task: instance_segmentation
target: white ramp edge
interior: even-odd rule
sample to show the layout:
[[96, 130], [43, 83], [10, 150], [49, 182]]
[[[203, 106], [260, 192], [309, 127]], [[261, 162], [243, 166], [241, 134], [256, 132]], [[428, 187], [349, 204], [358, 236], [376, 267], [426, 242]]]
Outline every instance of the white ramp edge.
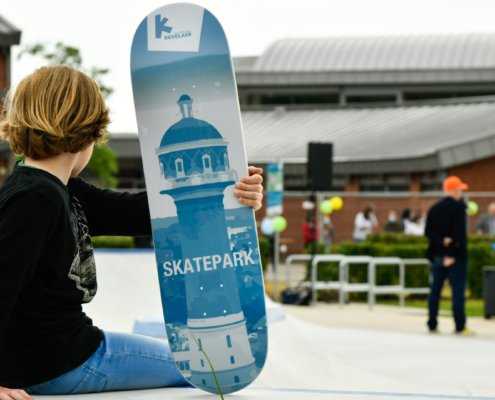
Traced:
[[[167, 337], [165, 328], [165, 324], [163, 316], [143, 316], [136, 318], [132, 332], [132, 333], [155, 337], [165, 338]], [[275, 302], [265, 294], [265, 300], [268, 324], [272, 324], [285, 319], [286, 317], [284, 309], [280, 304]]]
[[[404, 400], [412, 398], [418, 400], [495, 400], [495, 397], [474, 396], [466, 395], [421, 394], [409, 393], [379, 392], [353, 391], [325, 390], [279, 388], [266, 388], [248, 387], [239, 392], [231, 394], [229, 398], [240, 400], [255, 400], [259, 399], [282, 400], [299, 400], [303, 396], [311, 396], [312, 399], [355, 400], [375, 400], [379, 399], [394, 400]], [[103, 392], [77, 395], [78, 400], [104, 399], [105, 400], [152, 400], [175, 399], [218, 399], [219, 395], [213, 395], [191, 387], [173, 387], [169, 388], [165, 388], [125, 391]], [[64, 395], [42, 396], [32, 395], [37, 400], [62, 400], [71, 398], [75, 395]]]

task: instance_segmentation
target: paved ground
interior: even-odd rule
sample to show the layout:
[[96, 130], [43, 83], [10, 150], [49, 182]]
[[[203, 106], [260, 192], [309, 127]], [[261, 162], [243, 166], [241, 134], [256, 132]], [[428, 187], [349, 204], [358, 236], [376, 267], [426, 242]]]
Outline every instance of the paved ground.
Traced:
[[[318, 303], [316, 307], [305, 307], [284, 305], [284, 310], [291, 315], [305, 321], [317, 324], [322, 326], [352, 328], [363, 330], [373, 329], [394, 332], [403, 332], [421, 334], [426, 334], [427, 310], [422, 308], [375, 305], [373, 311], [369, 311], [368, 304], [352, 303], [342, 309], [336, 304]], [[482, 339], [495, 340], [495, 318], [488, 320], [482, 317], [468, 317], [467, 326], [475, 331], [476, 335], [470, 338], [463, 339]], [[439, 316], [439, 328], [441, 336], [452, 336], [455, 328], [453, 318], [449, 316]]]
[[[284, 307], [288, 315], [286, 320], [269, 326], [269, 354], [267, 363], [260, 377], [252, 384], [253, 388], [244, 390], [232, 396], [239, 399], [252, 399], [265, 398], [290, 400], [307, 396], [317, 399], [356, 400], [389, 399], [411, 397], [418, 399], [437, 398], [489, 398], [495, 400], [495, 341], [493, 337], [495, 326], [492, 321], [470, 320], [470, 325], [480, 332], [477, 338], [457, 337], [451, 334], [450, 318], [442, 319], [441, 328], [445, 334], [431, 335], [424, 333], [424, 311], [382, 306], [369, 313], [364, 305], [351, 305], [342, 310], [333, 305], [319, 305], [315, 307]], [[94, 301], [83, 308], [102, 329], [130, 332], [137, 316], [160, 315], [161, 310], [154, 254], [124, 254], [96, 253], [99, 291]], [[214, 397], [194, 389], [155, 389], [157, 390], [120, 392], [77, 396], [81, 400], [85, 397], [113, 399], [149, 399]], [[49, 400], [50, 396], [39, 396], [38, 399]], [[64, 396], [58, 396], [52, 400], [62, 400]]]

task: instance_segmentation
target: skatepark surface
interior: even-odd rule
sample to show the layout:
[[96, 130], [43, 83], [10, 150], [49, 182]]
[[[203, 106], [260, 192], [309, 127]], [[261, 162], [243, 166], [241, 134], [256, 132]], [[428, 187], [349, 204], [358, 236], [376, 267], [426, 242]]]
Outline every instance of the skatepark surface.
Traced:
[[[240, 399], [280, 399], [289, 400], [304, 397], [315, 399], [371, 400], [376, 399], [495, 399], [495, 321], [470, 318], [472, 328], [476, 322], [481, 333], [475, 337], [459, 337], [450, 333], [450, 318], [443, 317], [440, 323], [441, 334], [425, 334], [425, 311], [383, 306], [370, 312], [362, 305], [352, 305], [341, 310], [334, 304], [312, 307], [284, 307], [286, 318], [270, 323], [268, 360], [259, 378], [248, 388], [227, 397]], [[100, 328], [112, 331], [132, 332], [136, 320], [142, 317], [159, 317], [162, 313], [154, 255], [152, 252], [99, 252], [95, 253], [99, 290], [93, 302], [84, 306], [84, 310]], [[77, 399], [152, 399], [211, 398], [220, 396], [189, 388], [162, 388], [156, 389], [78, 395]], [[67, 396], [35, 396], [36, 399], [61, 400]]]

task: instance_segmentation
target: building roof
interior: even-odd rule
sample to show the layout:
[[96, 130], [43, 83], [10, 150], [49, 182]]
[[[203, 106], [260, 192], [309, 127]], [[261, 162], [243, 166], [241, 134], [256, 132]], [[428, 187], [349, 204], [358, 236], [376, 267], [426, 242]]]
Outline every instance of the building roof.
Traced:
[[467, 163], [495, 155], [495, 102], [484, 102], [470, 104], [442, 104], [364, 108], [342, 108], [311, 110], [289, 110], [277, 106], [271, 110], [243, 111], [242, 116], [247, 154], [250, 163], [261, 164], [278, 160], [288, 163], [305, 163], [307, 159], [307, 142], [332, 142], [334, 146], [335, 173], [349, 174], [354, 173], [404, 172], [437, 170]]
[[470, 34], [468, 35], [408, 36], [366, 37], [342, 37], [311, 39], [282, 39], [269, 46], [255, 64], [253, 70], [266, 72], [325, 71], [376, 71], [399, 70], [435, 70], [458, 69], [495, 69], [495, 34]]
[[7, 46], [16, 45], [20, 44], [21, 31], [5, 19], [0, 16], [0, 46]]
[[[487, 99], [478, 103], [451, 104], [447, 102], [435, 104], [410, 106], [364, 107], [358, 108], [349, 107], [299, 110], [276, 107], [242, 111], [242, 117], [247, 155], [250, 164], [264, 164], [270, 162], [282, 161], [289, 164], [299, 164], [307, 162], [307, 142], [332, 142], [334, 146], [334, 174], [347, 174], [403, 173], [440, 170], [495, 156], [495, 98]], [[137, 134], [111, 134], [110, 146], [121, 158], [141, 158]], [[8, 142], [0, 145], [0, 153], [9, 151]]]
[[277, 41], [271, 45], [255, 60], [249, 57], [243, 57], [234, 62], [238, 83], [242, 85], [260, 85], [273, 84], [277, 85], [318, 84], [412, 83], [427, 82], [437, 83], [446, 82], [474, 82], [495, 81], [495, 34], [466, 34], [458, 35], [376, 37], [349, 37], [286, 39]]

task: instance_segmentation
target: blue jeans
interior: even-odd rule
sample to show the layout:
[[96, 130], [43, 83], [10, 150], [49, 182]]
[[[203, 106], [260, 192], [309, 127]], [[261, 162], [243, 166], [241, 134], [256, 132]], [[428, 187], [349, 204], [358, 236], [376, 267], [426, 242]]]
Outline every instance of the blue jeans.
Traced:
[[174, 362], [168, 342], [140, 335], [110, 332], [103, 332], [104, 338], [96, 352], [84, 363], [78, 367], [58, 377], [41, 384], [24, 389], [28, 394], [51, 395], [76, 394], [108, 391], [140, 389], [176, 386], [190, 385], [179, 372]]
[[456, 260], [454, 264], [449, 267], [442, 266], [443, 261], [443, 257], [434, 257], [432, 264], [431, 271], [433, 276], [433, 280], [429, 297], [429, 315], [428, 326], [432, 331], [437, 327], [437, 319], [440, 296], [444, 281], [448, 277], [452, 289], [453, 307], [452, 306], [456, 328], [456, 331], [461, 332], [465, 327], [466, 322], [465, 311], [465, 294], [467, 275], [467, 260], [462, 261]]

